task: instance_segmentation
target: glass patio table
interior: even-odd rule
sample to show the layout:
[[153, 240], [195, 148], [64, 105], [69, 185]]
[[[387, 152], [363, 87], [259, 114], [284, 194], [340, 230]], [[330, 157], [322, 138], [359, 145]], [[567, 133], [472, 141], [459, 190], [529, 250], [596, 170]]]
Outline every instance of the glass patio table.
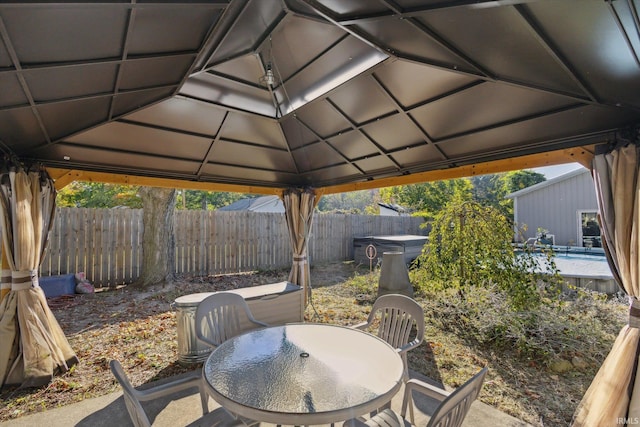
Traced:
[[209, 393], [220, 405], [236, 415], [261, 422], [290, 425], [312, 425], [333, 423], [366, 414], [388, 403], [401, 387], [403, 374], [402, 359], [394, 348], [374, 335], [355, 329], [334, 325], [310, 323], [297, 323], [251, 331], [226, 341], [212, 352], [204, 364], [203, 375]]

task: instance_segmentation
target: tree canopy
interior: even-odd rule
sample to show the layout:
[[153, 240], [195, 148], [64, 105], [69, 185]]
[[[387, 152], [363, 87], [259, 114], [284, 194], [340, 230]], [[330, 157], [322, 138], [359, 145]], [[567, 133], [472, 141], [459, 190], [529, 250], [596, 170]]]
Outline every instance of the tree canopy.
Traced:
[[[492, 206], [505, 215], [512, 216], [512, 201], [504, 197], [508, 194], [545, 180], [544, 175], [528, 170], [523, 170], [499, 174], [495, 174], [399, 186], [326, 195], [321, 198], [317, 208], [319, 212], [332, 213], [379, 214], [378, 202], [397, 204], [416, 214], [431, 220], [451, 200], [469, 201], [473, 200], [485, 206]], [[132, 208], [142, 208], [142, 202], [139, 196], [139, 187], [133, 186], [83, 182], [74, 182], [58, 192], [57, 205], [63, 207], [109, 208], [124, 206]], [[250, 194], [193, 190], [177, 190], [176, 209], [213, 210], [230, 204], [242, 198], [251, 197]]]
[[63, 207], [107, 208], [122, 206], [133, 208], [142, 208], [143, 203], [138, 194], [138, 187], [134, 186], [106, 184], [102, 183], [80, 182], [76, 181], [59, 190], [57, 195], [56, 202], [58, 206]]
[[471, 179], [473, 186], [473, 200], [485, 206], [491, 206], [507, 217], [513, 218], [513, 200], [505, 198], [507, 195], [514, 192], [547, 180], [542, 174], [529, 170], [521, 170], [498, 174], [491, 174], [473, 177]]
[[522, 170], [498, 174], [490, 174], [472, 177], [384, 188], [380, 190], [380, 199], [387, 203], [396, 203], [413, 211], [415, 215], [420, 215], [431, 221], [451, 200], [466, 201], [474, 201], [484, 206], [489, 206], [509, 217], [513, 216], [512, 200], [504, 198], [509, 194], [546, 180], [544, 175], [530, 170]]
[[421, 215], [428, 219], [432, 219], [451, 199], [464, 200], [471, 200], [472, 196], [472, 184], [470, 180], [466, 178], [438, 181], [409, 185], [384, 188], [380, 190], [381, 197], [384, 202], [391, 203], [396, 203], [414, 211], [416, 215]]
[[507, 191], [509, 193], [521, 190], [546, 180], [545, 175], [529, 170], [522, 170], [518, 171], [513, 171], [505, 173], [502, 178]]
[[180, 190], [177, 196], [176, 207], [177, 209], [202, 210], [214, 210], [221, 207], [226, 206], [236, 201], [246, 197], [250, 197], [252, 195], [232, 192], [217, 192], [209, 191], [187, 190]]
[[[120, 185], [88, 182], [74, 182], [58, 191], [56, 202], [59, 207], [67, 207], [102, 208], [125, 207], [139, 209], [143, 207], [143, 202], [139, 194], [141, 186]], [[213, 210], [230, 204], [242, 198], [250, 196], [240, 193], [187, 190], [181, 190], [176, 193], [176, 209], [202, 209]]]
[[328, 213], [350, 213], [361, 214], [368, 213], [377, 214], [378, 190], [362, 190], [357, 191], [333, 194], [323, 196], [320, 200], [317, 207], [318, 211]]

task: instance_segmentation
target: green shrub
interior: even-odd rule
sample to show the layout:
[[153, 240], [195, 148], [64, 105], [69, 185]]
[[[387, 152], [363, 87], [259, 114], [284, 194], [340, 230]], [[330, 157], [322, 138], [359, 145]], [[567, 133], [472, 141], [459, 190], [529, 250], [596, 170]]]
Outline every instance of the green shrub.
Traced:
[[551, 252], [542, 260], [525, 247], [520, 254], [515, 253], [511, 243], [514, 231], [511, 222], [497, 210], [491, 207], [486, 207], [474, 202], [460, 202], [452, 201], [434, 219], [428, 242], [418, 260], [417, 267], [413, 272], [413, 278], [418, 287], [427, 286], [437, 289], [455, 288], [463, 299], [470, 287], [496, 287], [505, 292], [509, 299], [509, 309], [522, 310], [539, 305], [548, 290], [556, 290], [559, 277]]
[[465, 340], [474, 346], [500, 352], [540, 365], [545, 365], [557, 358], [571, 359], [578, 356], [593, 364], [600, 363], [606, 354], [596, 349], [602, 348], [601, 342], [613, 341], [624, 321], [625, 305], [615, 300], [609, 300], [596, 292], [578, 291], [569, 299], [546, 299], [538, 306], [526, 311], [515, 311], [511, 309], [506, 293], [494, 287], [468, 287], [465, 299], [454, 288], [424, 294], [423, 304], [427, 315], [436, 326]]

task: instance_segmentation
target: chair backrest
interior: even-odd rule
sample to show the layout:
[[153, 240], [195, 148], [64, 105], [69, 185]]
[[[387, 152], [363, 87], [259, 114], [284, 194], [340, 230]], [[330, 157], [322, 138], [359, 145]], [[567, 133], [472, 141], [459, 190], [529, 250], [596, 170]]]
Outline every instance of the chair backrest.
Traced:
[[242, 296], [238, 294], [230, 292], [216, 292], [200, 302], [196, 310], [195, 323], [196, 337], [211, 346], [216, 347], [228, 339], [240, 334], [247, 329], [246, 324], [256, 327], [260, 326], [253, 316], [246, 302]]
[[415, 343], [420, 344], [424, 338], [425, 321], [423, 308], [413, 299], [404, 295], [398, 294], [387, 294], [377, 298], [369, 315], [368, 322], [370, 325], [377, 315], [380, 314], [380, 322], [377, 334], [380, 338], [386, 341], [392, 346], [396, 348], [400, 348], [409, 343], [414, 324], [416, 329]]
[[110, 360], [110, 368], [113, 374], [123, 389], [123, 396], [126, 407], [132, 421], [135, 427], [150, 427], [151, 423], [146, 414], [138, 398], [139, 393], [132, 385], [124, 372], [120, 363], [116, 360]]
[[481, 390], [487, 371], [486, 366], [461, 386], [459, 387], [443, 400], [431, 417], [427, 427], [459, 427], [462, 423], [468, 412], [472, 404], [477, 398]]

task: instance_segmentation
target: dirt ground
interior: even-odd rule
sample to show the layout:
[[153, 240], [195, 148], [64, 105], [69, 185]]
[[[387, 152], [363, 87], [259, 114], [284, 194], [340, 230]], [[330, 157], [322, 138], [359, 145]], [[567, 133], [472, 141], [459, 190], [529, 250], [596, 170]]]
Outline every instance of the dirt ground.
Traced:
[[[48, 299], [49, 305], [81, 362], [68, 372], [58, 376], [45, 388], [25, 390], [5, 387], [0, 395], [0, 421], [15, 418], [32, 412], [69, 404], [87, 398], [93, 397], [120, 390], [108, 367], [110, 359], [120, 360], [134, 386], [193, 369], [199, 364], [182, 364], [178, 362], [176, 311], [172, 304], [180, 296], [193, 293], [225, 290], [278, 282], [287, 280], [288, 271], [264, 271], [252, 273], [203, 277], [181, 277], [171, 284], [159, 285], [142, 290], [128, 287], [85, 295], [62, 296]], [[322, 287], [343, 282], [354, 273], [354, 265], [347, 263], [314, 267], [314, 286]], [[319, 315], [310, 304], [306, 317], [319, 321]], [[350, 298], [349, 305], [353, 305], [354, 298]], [[351, 312], [344, 317], [352, 318]]]

